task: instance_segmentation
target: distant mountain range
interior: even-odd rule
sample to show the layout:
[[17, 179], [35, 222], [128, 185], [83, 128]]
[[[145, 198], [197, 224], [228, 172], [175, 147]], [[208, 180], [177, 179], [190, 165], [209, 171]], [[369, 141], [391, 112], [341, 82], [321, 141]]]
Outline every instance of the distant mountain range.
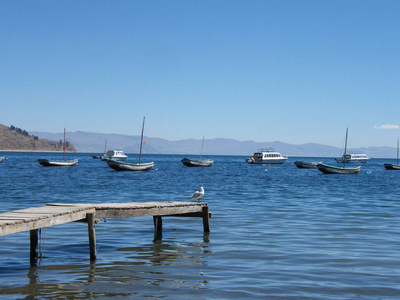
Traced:
[[[283, 155], [303, 157], [336, 157], [341, 156], [343, 149], [335, 147], [312, 143], [297, 145], [284, 143], [279, 141], [269, 142], [241, 141], [230, 139], [218, 138], [216, 139], [208, 139], [204, 141], [203, 155], [241, 155], [250, 156], [259, 149], [273, 147]], [[93, 153], [104, 153], [105, 147], [109, 150], [122, 150], [126, 153], [138, 153], [140, 146], [140, 136], [133, 136], [118, 134], [107, 134], [78, 131], [76, 132], [67, 132], [67, 140], [73, 144], [78, 152]], [[167, 154], [200, 155], [202, 140], [190, 139], [175, 141], [170, 141], [160, 138], [144, 137], [144, 141], [148, 142], [143, 147], [142, 153], [149, 154]], [[396, 149], [391, 147], [367, 147], [369, 148], [348, 149], [348, 152], [360, 152], [365, 153], [372, 158], [395, 158], [396, 154]], [[46, 140], [54, 141], [58, 141], [63, 138], [63, 133], [32, 132], [32, 134]]]

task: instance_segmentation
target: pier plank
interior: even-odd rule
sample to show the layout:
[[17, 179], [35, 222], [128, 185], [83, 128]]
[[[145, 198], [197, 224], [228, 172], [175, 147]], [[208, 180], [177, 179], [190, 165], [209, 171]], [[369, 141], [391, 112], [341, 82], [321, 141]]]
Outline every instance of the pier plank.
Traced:
[[51, 226], [58, 225], [84, 219], [88, 213], [95, 213], [95, 208], [92, 206], [71, 206], [68, 210], [55, 208], [51, 209], [45, 206], [43, 207], [39, 207], [21, 210], [5, 213], [0, 213], [0, 236], [25, 231], [33, 230]]
[[[85, 220], [88, 213], [94, 213], [95, 218], [125, 218], [147, 216], [174, 216], [201, 217], [205, 218], [204, 210], [208, 212], [208, 203], [202, 202], [176, 202], [141, 202], [119, 203], [80, 204], [51, 203], [44, 206], [18, 210], [10, 212], [0, 213], [0, 236], [18, 232], [32, 230], [76, 221]], [[205, 220], [206, 224], [205, 228], [208, 228], [208, 220]]]
[[[87, 206], [91, 205], [95, 207], [96, 211], [96, 218], [124, 218], [148, 216], [166, 216], [192, 214], [191, 216], [203, 217], [203, 207], [208, 207], [208, 203], [204, 202], [132, 202], [128, 203], [110, 203], [88, 204], [77, 204], [83, 206]], [[66, 204], [52, 203], [47, 206], [63, 206]]]

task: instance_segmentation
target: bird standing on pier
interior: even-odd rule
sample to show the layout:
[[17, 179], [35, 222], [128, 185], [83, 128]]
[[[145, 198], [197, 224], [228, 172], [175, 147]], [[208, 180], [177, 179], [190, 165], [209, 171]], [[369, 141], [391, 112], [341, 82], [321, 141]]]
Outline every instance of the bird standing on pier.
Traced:
[[200, 191], [197, 191], [190, 197], [187, 199], [198, 199], [198, 201], [199, 203], [199, 199], [203, 197], [204, 195], [204, 188], [202, 187], [201, 186]]

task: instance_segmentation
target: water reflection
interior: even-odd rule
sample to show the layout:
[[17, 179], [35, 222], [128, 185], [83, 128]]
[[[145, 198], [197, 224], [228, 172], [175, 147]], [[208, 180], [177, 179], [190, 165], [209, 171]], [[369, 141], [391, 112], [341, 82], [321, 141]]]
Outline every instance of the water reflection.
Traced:
[[79, 263], [64, 265], [44, 265], [47, 260], [42, 260], [39, 266], [31, 267], [27, 274], [28, 281], [24, 285], [4, 288], [0, 286], [1, 295], [5, 296], [10, 295], [19, 299], [59, 298], [89, 299], [96, 298], [127, 297], [159, 297], [162, 293], [160, 286], [164, 289], [180, 289], [178, 293], [187, 294], [188, 290], [203, 288], [208, 283], [203, 277], [203, 269], [208, 266], [207, 256], [211, 253], [208, 243], [208, 236], [204, 235], [204, 242], [181, 243], [174, 239], [163, 241], [157, 241], [136, 247], [117, 248], [119, 261], [110, 262], [106, 258], [107, 263], [102, 263], [101, 255], [96, 262]]
[[176, 263], [182, 263], [183, 260], [191, 259], [193, 263], [199, 262], [199, 264], [203, 263], [204, 253], [210, 253], [208, 248], [209, 234], [204, 234], [203, 239], [204, 243], [194, 242], [186, 245], [186, 244], [179, 243], [173, 239], [168, 241], [158, 240], [154, 240], [152, 244], [143, 245], [138, 247], [128, 247], [120, 248], [117, 250], [125, 253], [127, 258], [128, 258], [135, 262], [144, 263], [150, 263], [153, 265], [170, 265]]

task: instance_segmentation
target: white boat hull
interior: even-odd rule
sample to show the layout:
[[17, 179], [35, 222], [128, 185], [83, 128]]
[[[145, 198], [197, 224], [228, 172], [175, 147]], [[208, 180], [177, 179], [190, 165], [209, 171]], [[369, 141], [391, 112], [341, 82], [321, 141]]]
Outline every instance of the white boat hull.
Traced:
[[349, 159], [335, 158], [336, 162], [339, 163], [358, 163], [356, 164], [363, 163], [367, 163], [369, 159], [368, 158], [366, 159]]
[[151, 169], [154, 165], [154, 162], [138, 164], [133, 164], [125, 162], [118, 161], [112, 160], [107, 160], [107, 162], [108, 166], [117, 171], [147, 171]]
[[366, 154], [345, 154], [341, 156], [343, 157], [337, 158], [335, 158], [336, 162], [341, 163], [358, 163], [356, 164], [363, 163], [367, 163], [369, 159]]
[[317, 165], [317, 169], [325, 174], [358, 174], [361, 168], [361, 166], [359, 166], [352, 168], [348, 168], [338, 167], [327, 165], [321, 163]]
[[255, 160], [252, 158], [247, 159], [247, 162], [250, 164], [281, 164], [285, 162], [288, 158], [284, 157], [280, 157], [282, 158], [275, 158], [265, 159], [261, 159]]
[[39, 164], [43, 166], [50, 167], [56, 167], [56, 166], [60, 167], [73, 166], [77, 164], [78, 162], [78, 160], [66, 161], [52, 161], [45, 159], [38, 159]]

